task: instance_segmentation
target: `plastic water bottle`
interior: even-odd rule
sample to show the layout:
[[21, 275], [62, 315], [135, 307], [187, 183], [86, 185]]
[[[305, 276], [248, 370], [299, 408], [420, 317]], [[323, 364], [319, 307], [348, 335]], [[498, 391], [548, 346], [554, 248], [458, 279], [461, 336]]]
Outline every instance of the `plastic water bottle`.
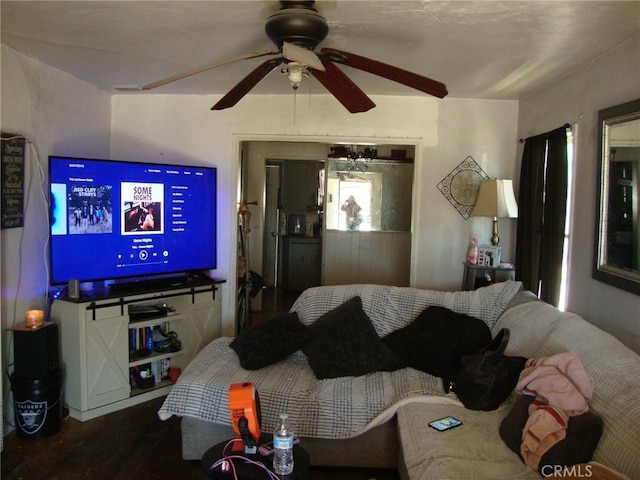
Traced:
[[273, 439], [274, 453], [273, 464], [274, 472], [278, 475], [288, 475], [292, 473], [294, 468], [293, 450], [294, 442], [294, 434], [287, 414], [280, 414], [279, 419], [274, 432]]
[[479, 255], [478, 246], [478, 238], [472, 235], [470, 238], [467, 260], [470, 264], [477, 264]]

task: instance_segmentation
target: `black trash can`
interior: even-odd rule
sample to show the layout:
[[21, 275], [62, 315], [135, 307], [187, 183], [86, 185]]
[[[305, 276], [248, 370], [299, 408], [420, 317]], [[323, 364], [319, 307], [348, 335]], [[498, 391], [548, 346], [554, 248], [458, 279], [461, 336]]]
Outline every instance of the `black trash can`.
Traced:
[[60, 430], [63, 402], [63, 380], [62, 371], [58, 371], [46, 377], [37, 379], [16, 377], [12, 373], [9, 377], [13, 394], [13, 402], [17, 436], [25, 439], [46, 438], [56, 433]]

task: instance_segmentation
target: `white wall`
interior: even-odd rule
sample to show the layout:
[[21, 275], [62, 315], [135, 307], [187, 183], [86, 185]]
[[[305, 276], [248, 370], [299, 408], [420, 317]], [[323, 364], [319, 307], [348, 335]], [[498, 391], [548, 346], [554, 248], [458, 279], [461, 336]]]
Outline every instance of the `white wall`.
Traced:
[[[2, 45], [1, 50], [1, 131], [24, 135], [30, 142], [26, 155], [24, 228], [3, 229], [0, 233], [1, 259], [0, 266], [2, 337], [2, 372], [4, 372], [13, 355], [10, 333], [5, 329], [24, 322], [24, 312], [31, 308], [46, 309], [48, 274], [46, 266], [48, 229], [48, 209], [40, 187], [48, 188], [48, 155], [67, 155], [108, 157], [110, 133], [110, 102], [108, 94], [58, 70], [47, 66]], [[6, 408], [8, 421], [12, 418], [11, 408]], [[8, 394], [9, 386], [5, 380], [4, 393]]]
[[[490, 218], [471, 218], [464, 220], [436, 188], [437, 183], [470, 154], [491, 178], [515, 179], [517, 139], [515, 118], [518, 114], [518, 102], [463, 99], [450, 99], [442, 103], [437, 124], [437, 141], [423, 145], [416, 181], [418, 186], [422, 186], [417, 204], [414, 238], [420, 248], [416, 259], [417, 265], [415, 286], [442, 289], [460, 289], [462, 282], [462, 263], [466, 258], [469, 235], [478, 235], [482, 244], [490, 244], [492, 222]], [[514, 219], [499, 219], [500, 240], [503, 261], [511, 262], [515, 261], [515, 230], [516, 224]]]
[[587, 65], [555, 84], [521, 101], [518, 125], [519, 136], [524, 138], [560, 127], [565, 123], [578, 124], [575, 132], [576, 154], [575, 190], [571, 247], [569, 291], [567, 309], [579, 314], [589, 321], [610, 332], [633, 349], [640, 352], [640, 297], [592, 279], [596, 191], [597, 187], [597, 115], [599, 110], [640, 98], [640, 35]]
[[[174, 162], [188, 164], [205, 164], [218, 167], [218, 222], [220, 234], [218, 241], [218, 268], [214, 275], [227, 280], [224, 290], [223, 318], [229, 326], [234, 312], [236, 199], [240, 141], [263, 140], [329, 142], [344, 139], [354, 142], [367, 140], [416, 145], [416, 186], [413, 259], [414, 269], [412, 281], [414, 286], [455, 290], [461, 285], [468, 235], [475, 233], [489, 240], [491, 224], [490, 219], [463, 219], [436, 187], [437, 183], [470, 154], [491, 177], [515, 178], [517, 140], [516, 123], [518, 108], [516, 101], [469, 100], [450, 98], [440, 100], [424, 97], [373, 97], [378, 107], [364, 114], [350, 114], [331, 96], [313, 96], [310, 103], [299, 98], [294, 122], [292, 96], [264, 95], [246, 97], [234, 108], [220, 112], [211, 112], [209, 107], [219, 100], [217, 96], [141, 94], [113, 96], [111, 156], [116, 159]], [[501, 236], [505, 260], [513, 260], [513, 220], [501, 222]]]

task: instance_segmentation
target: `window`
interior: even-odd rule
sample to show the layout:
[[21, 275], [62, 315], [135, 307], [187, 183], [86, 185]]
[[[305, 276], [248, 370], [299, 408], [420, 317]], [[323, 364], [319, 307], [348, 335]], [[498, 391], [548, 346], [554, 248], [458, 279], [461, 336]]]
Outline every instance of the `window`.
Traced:
[[570, 234], [572, 222], [572, 215], [574, 179], [574, 134], [577, 130], [577, 125], [573, 125], [573, 129], [567, 129], [567, 198], [564, 243], [562, 265], [562, 274], [558, 309], [565, 312], [567, 305], [567, 291], [569, 279], [569, 258]]

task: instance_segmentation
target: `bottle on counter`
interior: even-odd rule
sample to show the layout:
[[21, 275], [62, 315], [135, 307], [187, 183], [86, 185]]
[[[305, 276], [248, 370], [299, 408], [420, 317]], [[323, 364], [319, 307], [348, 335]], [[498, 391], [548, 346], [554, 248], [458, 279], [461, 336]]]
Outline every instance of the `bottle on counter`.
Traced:
[[467, 260], [470, 264], [478, 264], [478, 258], [479, 254], [478, 249], [478, 237], [472, 236], [470, 238]]
[[273, 464], [274, 472], [278, 475], [288, 475], [292, 473], [294, 468], [293, 450], [294, 442], [294, 435], [288, 415], [285, 413], [279, 415], [279, 420], [274, 431], [273, 438], [274, 455], [273, 460]]

